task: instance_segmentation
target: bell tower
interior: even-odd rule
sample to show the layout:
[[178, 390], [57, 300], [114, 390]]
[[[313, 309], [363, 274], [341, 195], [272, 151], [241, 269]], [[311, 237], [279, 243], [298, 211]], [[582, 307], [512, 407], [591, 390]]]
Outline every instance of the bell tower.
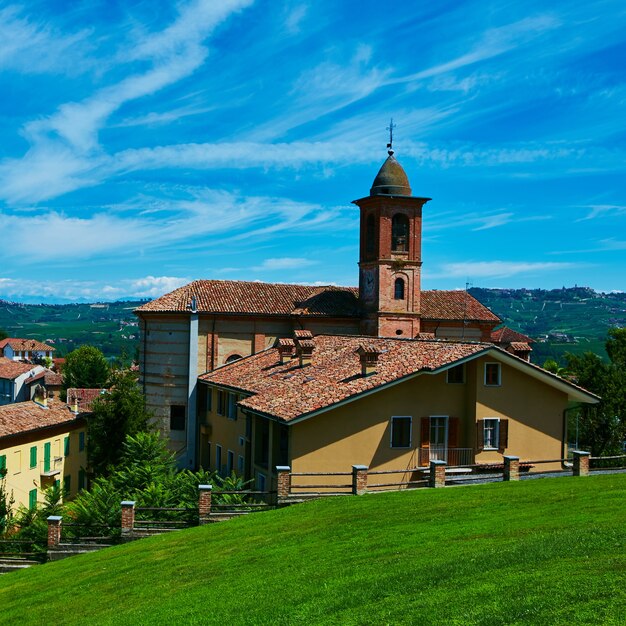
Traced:
[[414, 338], [420, 331], [420, 296], [422, 207], [430, 198], [414, 197], [406, 173], [394, 156], [390, 137], [388, 156], [374, 180], [369, 196], [353, 201], [360, 209], [359, 298], [361, 310], [361, 333], [377, 336]]

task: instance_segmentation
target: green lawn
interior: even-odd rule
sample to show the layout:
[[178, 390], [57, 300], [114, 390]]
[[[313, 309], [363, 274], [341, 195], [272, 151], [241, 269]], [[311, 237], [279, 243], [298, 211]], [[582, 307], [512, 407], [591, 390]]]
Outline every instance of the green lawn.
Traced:
[[327, 499], [141, 541], [2, 577], [0, 622], [7, 624], [172, 624], [526, 624], [626, 624], [626, 474], [583, 478], [562, 478]]

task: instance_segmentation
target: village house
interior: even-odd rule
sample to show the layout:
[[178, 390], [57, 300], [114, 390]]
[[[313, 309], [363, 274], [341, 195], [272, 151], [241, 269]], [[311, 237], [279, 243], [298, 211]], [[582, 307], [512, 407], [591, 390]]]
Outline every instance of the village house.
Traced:
[[[281, 338], [291, 338], [295, 330], [306, 330], [318, 335], [453, 339], [464, 341], [493, 342], [492, 332], [502, 323], [499, 318], [465, 291], [421, 290], [421, 245], [422, 211], [429, 198], [413, 196], [406, 174], [390, 150], [389, 156], [375, 178], [369, 195], [354, 202], [360, 212], [359, 287], [325, 287], [238, 281], [197, 280], [136, 309], [140, 331], [140, 375], [148, 409], [154, 413], [157, 425], [178, 455], [181, 467], [196, 468], [202, 458], [199, 417], [198, 377], [228, 363], [270, 348]], [[530, 353], [529, 338], [508, 346], [511, 352], [526, 359]]]
[[490, 343], [435, 339], [378, 338], [355, 336], [312, 335], [309, 331], [296, 331], [294, 339], [281, 339], [276, 346], [200, 376], [200, 464], [226, 475], [233, 471], [253, 480], [261, 491], [270, 485], [276, 466], [290, 466], [294, 473], [349, 472], [352, 465], [365, 465], [374, 470], [398, 470], [425, 467], [433, 460], [445, 461], [450, 466], [501, 463], [503, 453], [525, 459], [564, 459], [566, 435], [565, 409], [576, 403], [596, 403], [598, 397]]
[[0, 477], [4, 479], [5, 491], [14, 498], [15, 507], [21, 505], [31, 508], [43, 500], [43, 492], [55, 484], [62, 486], [64, 497], [71, 497], [86, 485], [86, 429], [85, 414], [77, 412], [76, 408], [56, 400], [52, 401], [43, 394], [32, 401], [20, 402], [0, 407]]
[[0, 405], [4, 405], [29, 399], [30, 395], [28, 381], [33, 378], [44, 372], [44, 368], [39, 365], [12, 360], [5, 357], [0, 357]]
[[5, 338], [0, 341], [0, 357], [4, 357], [11, 360], [18, 361], [41, 362], [46, 358], [52, 359], [52, 354], [55, 348], [36, 340], [16, 338]]

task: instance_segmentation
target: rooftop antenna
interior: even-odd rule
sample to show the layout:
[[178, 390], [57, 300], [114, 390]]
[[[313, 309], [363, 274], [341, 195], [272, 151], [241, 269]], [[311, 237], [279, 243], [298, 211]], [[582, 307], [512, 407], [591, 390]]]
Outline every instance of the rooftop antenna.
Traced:
[[393, 137], [393, 129], [397, 127], [395, 126], [393, 122], [393, 118], [391, 118], [390, 123], [390, 125], [385, 129], [389, 131], [389, 143], [387, 144], [388, 152], [389, 156], [392, 156], [394, 154], [394, 150], [392, 149]]

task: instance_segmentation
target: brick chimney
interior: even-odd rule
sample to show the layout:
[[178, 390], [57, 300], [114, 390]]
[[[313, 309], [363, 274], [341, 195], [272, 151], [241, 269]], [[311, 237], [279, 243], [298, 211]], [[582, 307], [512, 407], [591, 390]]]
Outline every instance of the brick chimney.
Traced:
[[376, 373], [377, 367], [378, 359], [382, 351], [374, 345], [369, 344], [367, 345], [362, 345], [356, 350], [360, 358], [361, 368], [361, 373], [363, 377]]
[[293, 339], [287, 338], [281, 338], [278, 340], [277, 347], [279, 353], [280, 363], [282, 366], [292, 360], [295, 347], [295, 343]]
[[74, 394], [70, 399], [71, 407], [71, 411], [76, 414], [78, 414], [78, 398], [77, 394]]
[[296, 343], [296, 348], [299, 358], [300, 368], [311, 364], [312, 360], [312, 356], [315, 346], [313, 339], [299, 339]]

